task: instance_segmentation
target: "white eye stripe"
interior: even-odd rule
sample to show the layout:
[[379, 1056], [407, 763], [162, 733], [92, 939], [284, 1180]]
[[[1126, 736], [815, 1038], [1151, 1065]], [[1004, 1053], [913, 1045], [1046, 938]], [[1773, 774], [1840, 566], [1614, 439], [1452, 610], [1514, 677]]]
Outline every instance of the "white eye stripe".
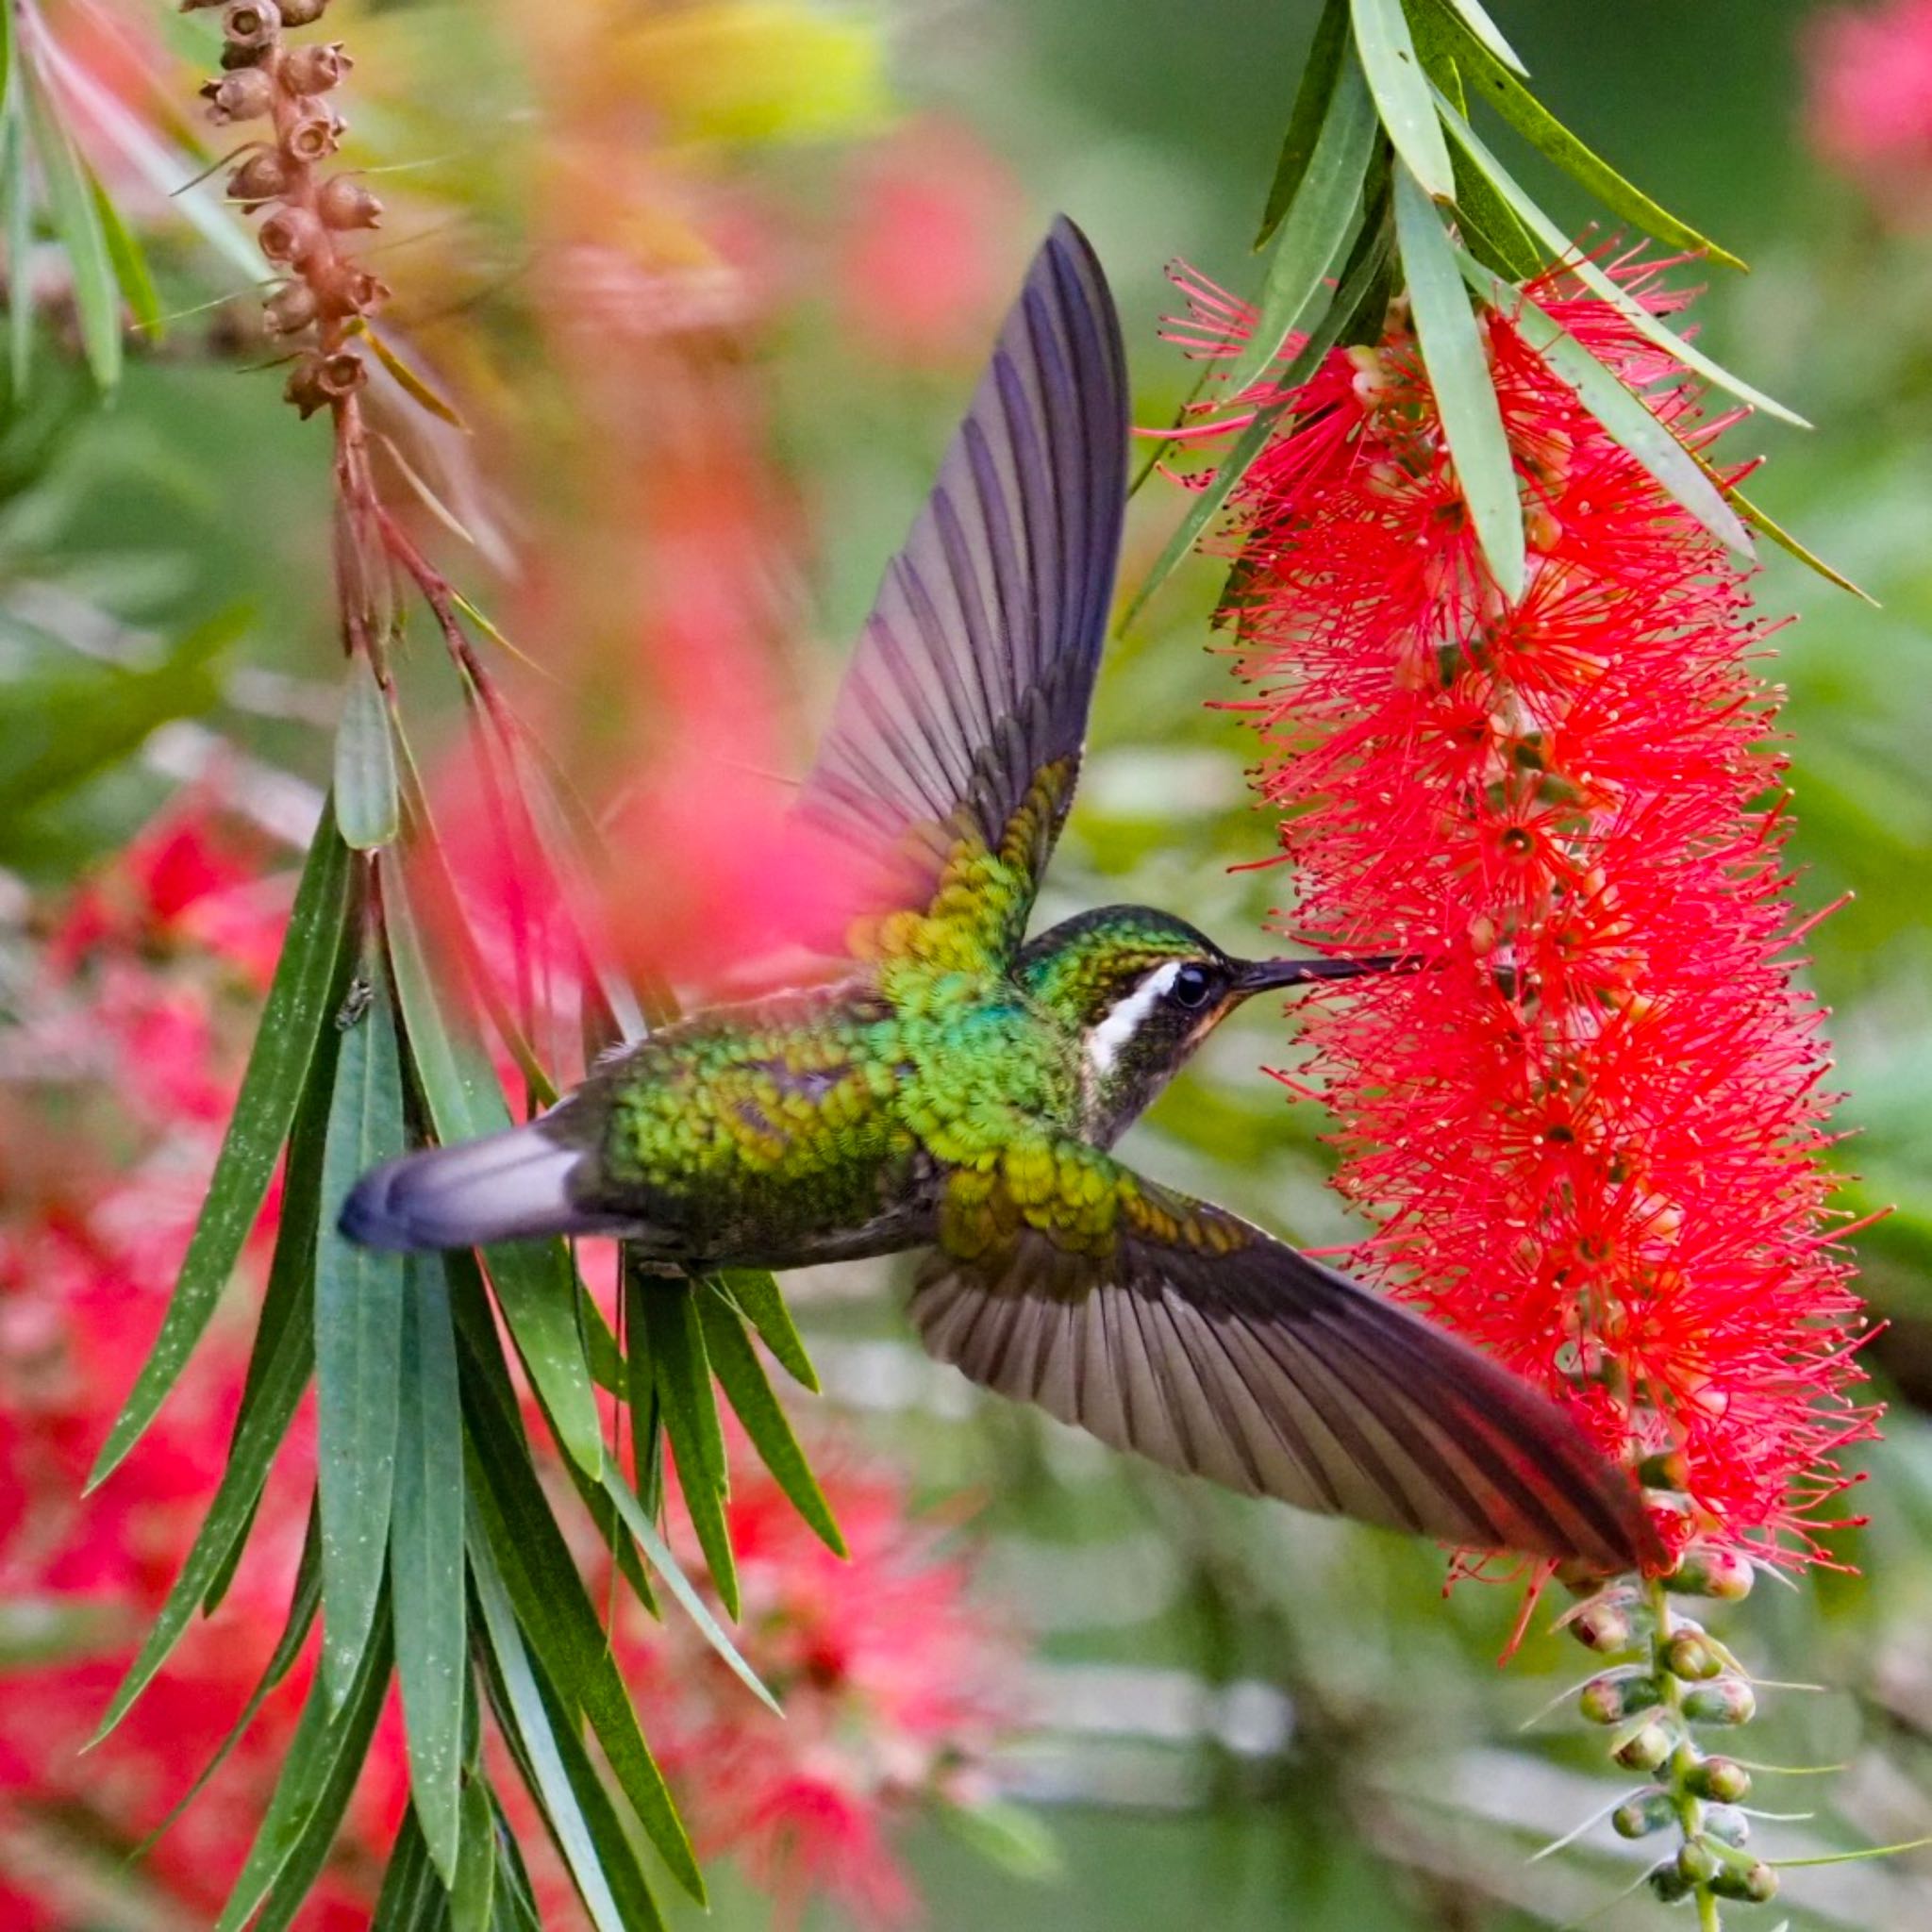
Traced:
[[1147, 975], [1132, 992], [1117, 1002], [1087, 1038], [1087, 1053], [1096, 1074], [1106, 1075], [1151, 1011], [1170, 992], [1185, 962], [1171, 959]]

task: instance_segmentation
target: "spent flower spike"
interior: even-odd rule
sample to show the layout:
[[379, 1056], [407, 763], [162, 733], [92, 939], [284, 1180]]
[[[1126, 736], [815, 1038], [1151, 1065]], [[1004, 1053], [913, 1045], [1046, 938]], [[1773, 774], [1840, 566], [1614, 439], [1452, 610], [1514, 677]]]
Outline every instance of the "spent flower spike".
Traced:
[[[1357, 996], [1318, 996], [1305, 1024], [1316, 1086], [1339, 1121], [1340, 1189], [1379, 1224], [1362, 1254], [1369, 1270], [1569, 1405], [1604, 1449], [1641, 1473], [1674, 1569], [1603, 1588], [1570, 1627], [1608, 1657], [1643, 1645], [1647, 1661], [1593, 1679], [1582, 1701], [1626, 1767], [1668, 1771], [1668, 1805], [1632, 1802], [1621, 1829], [1680, 1824], [1684, 1847], [1653, 1889], [1710, 1901], [1762, 1893], [1765, 1870], [1706, 1828], [1693, 1727], [1748, 1719], [1749, 1686], [1704, 1669], [1711, 1656], [1664, 1593], [1743, 1596], [1757, 1568], [1835, 1561], [1822, 1537], [1843, 1524], [1841, 1451], [1874, 1432], [1877, 1409], [1857, 1396], [1860, 1315], [1820, 1157], [1831, 1139], [1821, 1009], [1798, 986], [1774, 691], [1756, 671], [1770, 634], [1729, 557], [1594, 420], [1504, 312], [1479, 320], [1524, 505], [1529, 571], [1520, 601], [1500, 595], [1483, 559], [1402, 305], [1379, 341], [1334, 352], [1286, 399], [1264, 383], [1230, 405], [1249, 411], [1287, 400], [1283, 426], [1240, 481], [1229, 543], [1239, 558], [1224, 614], [1267, 757], [1260, 782], [1296, 872], [1296, 936], [1324, 946], [1412, 954], [1427, 968]], [[1525, 292], [1637, 391], [1679, 440], [1702, 453], [1728, 419], [1706, 420], [1691, 383], [1611, 305], [1553, 270]], [[1174, 339], [1208, 356], [1243, 318], [1232, 299], [1191, 277]], [[1612, 272], [1655, 312], [1677, 306], [1652, 265], [1624, 259]]]

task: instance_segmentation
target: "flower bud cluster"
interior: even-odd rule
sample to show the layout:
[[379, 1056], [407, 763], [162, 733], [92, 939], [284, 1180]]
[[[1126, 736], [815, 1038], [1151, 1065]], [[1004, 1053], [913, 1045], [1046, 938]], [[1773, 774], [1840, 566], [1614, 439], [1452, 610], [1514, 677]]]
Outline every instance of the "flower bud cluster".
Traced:
[[1693, 1544], [1663, 1583], [1647, 1586], [1624, 1578], [1596, 1589], [1567, 1615], [1564, 1625], [1585, 1647], [1612, 1662], [1582, 1687], [1577, 1705], [1584, 1719], [1609, 1729], [1609, 1754], [1618, 1765], [1646, 1777], [1610, 1814], [1617, 1835], [1634, 1841], [1675, 1830], [1676, 1849], [1647, 1874], [1651, 1891], [1666, 1904], [1692, 1898], [1766, 1903], [1778, 1892], [1776, 1872], [1749, 1851], [1750, 1817], [1740, 1807], [1751, 1791], [1750, 1774], [1736, 1759], [1708, 1749], [1697, 1733], [1748, 1723], [1757, 1709], [1753, 1686], [1729, 1649], [1694, 1621], [1672, 1611], [1667, 1592], [1733, 1600], [1749, 1592], [1752, 1570], [1730, 1550]]
[[348, 341], [357, 322], [379, 309], [390, 291], [344, 251], [348, 234], [380, 225], [381, 204], [351, 173], [322, 173], [340, 148], [345, 123], [327, 99], [353, 64], [340, 43], [286, 44], [285, 30], [316, 25], [325, 12], [329, 0], [182, 0], [183, 11], [222, 5], [223, 72], [201, 89], [210, 121], [249, 130], [226, 181], [229, 196], [245, 212], [261, 215], [258, 244], [282, 279], [264, 303], [264, 323], [271, 336], [301, 342], [285, 391], [304, 417], [352, 395], [367, 378], [364, 361]]

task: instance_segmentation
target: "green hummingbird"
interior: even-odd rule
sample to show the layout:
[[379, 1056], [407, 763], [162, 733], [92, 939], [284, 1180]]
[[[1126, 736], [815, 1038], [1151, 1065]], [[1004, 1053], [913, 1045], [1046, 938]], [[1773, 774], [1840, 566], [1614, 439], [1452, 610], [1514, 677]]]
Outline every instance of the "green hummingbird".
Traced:
[[909, 1315], [927, 1349], [977, 1382], [1160, 1463], [1241, 1491], [1469, 1545], [1628, 1568], [1657, 1552], [1637, 1489], [1557, 1405], [1470, 1347], [1224, 1209], [1141, 1176], [1108, 1151], [1224, 1017], [1253, 995], [1389, 966], [1388, 959], [1236, 959], [1183, 920], [1144, 907], [1108, 907], [1025, 938], [1036, 891], [1073, 796], [1121, 545], [1128, 433], [1124, 346], [1107, 281], [1084, 236], [1062, 218], [1038, 252], [930, 495], [887, 575], [795, 808], [799, 822], [858, 864], [837, 977], [754, 1001], [708, 1007], [614, 1052], [565, 1100], [525, 1126], [466, 1145], [414, 1154], [364, 1175], [341, 1214], [346, 1236], [376, 1246], [432, 1250], [563, 1234], [616, 1234], [664, 1271], [797, 1265], [924, 1249]]

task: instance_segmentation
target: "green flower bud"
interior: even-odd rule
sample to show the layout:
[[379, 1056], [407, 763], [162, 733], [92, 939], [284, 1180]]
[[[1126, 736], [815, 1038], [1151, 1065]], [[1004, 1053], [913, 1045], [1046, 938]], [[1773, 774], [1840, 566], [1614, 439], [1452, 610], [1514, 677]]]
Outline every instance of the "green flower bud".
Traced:
[[1707, 1807], [1704, 1817], [1704, 1827], [1712, 1838], [1732, 1848], [1741, 1847], [1750, 1838], [1750, 1824], [1745, 1814], [1731, 1805], [1717, 1804]]
[[1647, 1875], [1647, 1881], [1655, 1896], [1661, 1902], [1667, 1904], [1677, 1903], [1690, 1896], [1694, 1888], [1692, 1882], [1685, 1879], [1674, 1861], [1666, 1861], [1654, 1868]]
[[1675, 1633], [1664, 1647], [1662, 1660], [1664, 1668], [1678, 1678], [1692, 1681], [1709, 1680], [1723, 1672], [1723, 1662], [1700, 1631], [1690, 1629]]
[[1652, 1787], [1634, 1793], [1611, 1813], [1612, 1827], [1620, 1837], [1629, 1840], [1640, 1839], [1668, 1827], [1676, 1817], [1673, 1793], [1661, 1787]]
[[1756, 1575], [1748, 1560], [1732, 1551], [1713, 1546], [1699, 1546], [1687, 1551], [1667, 1581], [1669, 1590], [1680, 1593], [1710, 1596], [1724, 1600], [1740, 1600], [1749, 1595]]
[[1683, 1784], [1693, 1795], [1725, 1805], [1739, 1804], [1751, 1793], [1753, 1780], [1743, 1767], [1728, 1757], [1713, 1756], [1692, 1766], [1684, 1774]]
[[1755, 1694], [1747, 1682], [1736, 1676], [1725, 1676], [1693, 1687], [1685, 1693], [1682, 1707], [1685, 1717], [1693, 1723], [1739, 1724], [1750, 1722], [1756, 1711]]
[[1599, 1654], [1613, 1655], [1630, 1648], [1634, 1627], [1624, 1609], [1616, 1603], [1607, 1600], [1581, 1609], [1567, 1625], [1572, 1635], [1587, 1647]]
[[1675, 1742], [1671, 1732], [1661, 1724], [1651, 1723], [1645, 1724], [1611, 1753], [1615, 1761], [1625, 1769], [1641, 1773], [1655, 1771], [1670, 1757]]
[[1661, 1692], [1656, 1680], [1639, 1666], [1602, 1674], [1585, 1685], [1579, 1696], [1579, 1711], [1587, 1721], [1601, 1724], [1613, 1724], [1661, 1702]]
[[1753, 1903], [1768, 1903], [1777, 1895], [1780, 1884], [1775, 1871], [1760, 1859], [1724, 1865], [1711, 1881], [1711, 1890], [1720, 1896]]
[[1707, 1886], [1723, 1868], [1719, 1856], [1702, 1837], [1695, 1837], [1686, 1840], [1679, 1848], [1675, 1861], [1678, 1872], [1689, 1886]]

